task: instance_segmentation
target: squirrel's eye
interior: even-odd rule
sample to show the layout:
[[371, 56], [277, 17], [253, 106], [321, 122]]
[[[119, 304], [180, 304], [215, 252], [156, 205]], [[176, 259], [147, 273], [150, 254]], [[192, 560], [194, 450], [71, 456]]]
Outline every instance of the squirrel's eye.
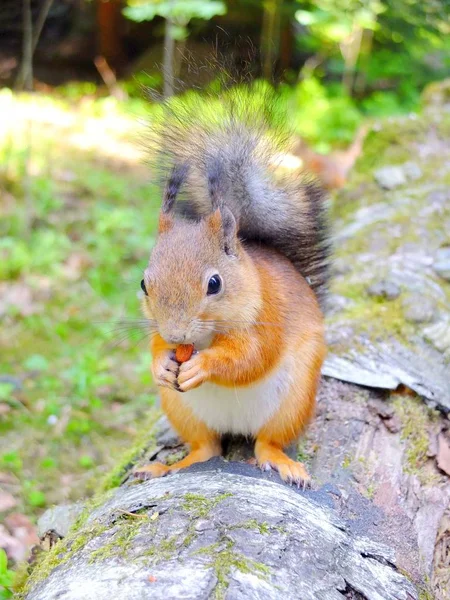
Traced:
[[218, 274], [212, 276], [209, 280], [208, 284], [207, 295], [212, 295], [216, 294], [221, 290], [222, 284], [220, 277]]
[[141, 280], [140, 286], [145, 295], [148, 296], [148, 295], [145, 284], [144, 280]]

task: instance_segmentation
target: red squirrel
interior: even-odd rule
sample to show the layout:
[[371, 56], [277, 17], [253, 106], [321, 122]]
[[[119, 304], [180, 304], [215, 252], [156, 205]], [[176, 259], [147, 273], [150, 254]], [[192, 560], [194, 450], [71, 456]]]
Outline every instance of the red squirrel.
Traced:
[[[167, 118], [162, 138], [164, 159], [172, 171], [167, 175], [159, 221], [158, 237], [141, 283], [144, 294], [143, 307], [151, 332], [152, 374], [160, 392], [162, 408], [174, 428], [190, 449], [186, 457], [171, 466], [155, 463], [139, 467], [134, 474], [141, 478], [159, 477], [222, 454], [221, 435], [242, 434], [254, 438], [256, 461], [263, 470], [275, 469], [284, 481], [299, 484], [310, 480], [305, 467], [287, 456], [283, 450], [298, 437], [313, 415], [321, 368], [326, 353], [323, 316], [319, 301], [323, 299], [327, 283], [329, 246], [323, 193], [316, 183], [291, 174], [285, 179], [276, 176], [272, 158], [278, 151], [264, 126], [264, 118], [255, 115], [253, 110], [223, 111], [210, 121], [194, 110], [189, 117]], [[191, 346], [183, 362], [176, 360], [175, 351], [179, 345]], [[184, 190], [184, 201], [177, 202], [177, 196]]]

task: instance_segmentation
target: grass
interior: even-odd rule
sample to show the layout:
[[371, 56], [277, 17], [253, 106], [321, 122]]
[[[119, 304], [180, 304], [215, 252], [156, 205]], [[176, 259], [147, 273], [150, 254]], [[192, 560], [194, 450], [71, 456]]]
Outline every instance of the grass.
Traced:
[[0, 471], [13, 475], [12, 491], [19, 502], [16, 508], [34, 519], [49, 505], [78, 498], [95, 491], [98, 478], [112, 466], [119, 455], [134, 442], [137, 424], [153, 409], [154, 391], [149, 371], [150, 357], [142, 331], [114, 325], [118, 319], [140, 318], [138, 287], [154, 239], [159, 192], [150, 184], [147, 170], [138, 161], [138, 152], [132, 143], [138, 126], [135, 119], [122, 113], [113, 101], [74, 105], [42, 96], [15, 96], [5, 89], [0, 94], [0, 282]]

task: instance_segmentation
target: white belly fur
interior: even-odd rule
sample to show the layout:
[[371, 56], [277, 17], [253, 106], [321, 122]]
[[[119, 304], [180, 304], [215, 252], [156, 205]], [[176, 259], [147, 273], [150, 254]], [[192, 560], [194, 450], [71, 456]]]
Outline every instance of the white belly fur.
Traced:
[[274, 414], [287, 394], [292, 381], [290, 365], [286, 362], [266, 378], [251, 386], [233, 388], [220, 386], [210, 383], [206, 383], [195, 389], [185, 393], [181, 397], [192, 409], [196, 417], [205, 422], [207, 426], [221, 433], [228, 433], [248, 435], [255, 435], [261, 428]]

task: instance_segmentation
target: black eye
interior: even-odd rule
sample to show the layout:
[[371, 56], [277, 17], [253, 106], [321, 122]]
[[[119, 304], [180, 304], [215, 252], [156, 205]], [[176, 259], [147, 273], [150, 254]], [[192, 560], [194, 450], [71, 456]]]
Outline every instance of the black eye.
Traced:
[[217, 274], [212, 276], [209, 280], [208, 284], [207, 295], [212, 295], [216, 294], [221, 290], [222, 284], [219, 274], [218, 276]]
[[142, 290], [146, 296], [148, 295], [147, 292], [145, 285], [145, 284], [144, 280], [141, 280], [140, 286]]

